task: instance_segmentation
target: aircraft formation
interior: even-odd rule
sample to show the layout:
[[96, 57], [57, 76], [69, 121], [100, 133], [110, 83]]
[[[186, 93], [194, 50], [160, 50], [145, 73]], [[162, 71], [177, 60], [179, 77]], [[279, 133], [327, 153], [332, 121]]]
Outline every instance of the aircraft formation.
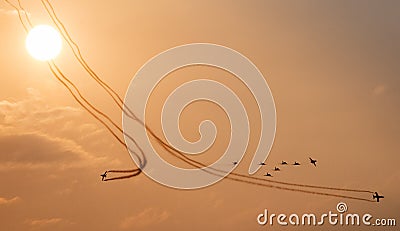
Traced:
[[[314, 165], [314, 167], [317, 167], [317, 160], [315, 159], [313, 159], [310, 157], [309, 156], [310, 164]], [[301, 165], [301, 163], [296, 161], [294, 161], [293, 166], [297, 166]], [[281, 161], [280, 165], [289, 165], [288, 162], [287, 162], [283, 160], [284, 161]], [[273, 170], [273, 171], [278, 172], [276, 171], [281, 171], [281, 169], [280, 168], [275, 166]], [[271, 174], [267, 172], [264, 176], [271, 177], [273, 177], [272, 174]], [[263, 162], [262, 162], [260, 163], [258, 164], [260, 165], [267, 165]], [[233, 163], [237, 163], [235, 165], [238, 163], [236, 162]]]

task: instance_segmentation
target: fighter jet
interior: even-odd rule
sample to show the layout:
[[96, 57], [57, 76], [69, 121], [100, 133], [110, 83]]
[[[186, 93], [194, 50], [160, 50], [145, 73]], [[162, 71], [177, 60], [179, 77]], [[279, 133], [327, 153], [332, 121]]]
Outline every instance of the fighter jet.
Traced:
[[267, 165], [263, 162], [260, 162], [259, 165]]
[[268, 173], [263, 176], [271, 177], [273, 176], [269, 173]]
[[275, 166], [274, 171], [280, 171], [280, 168], [276, 167]]
[[237, 160], [236, 162], [235, 160], [233, 163], [234, 166], [238, 164]]
[[293, 165], [296, 165], [297, 166], [301, 164], [295, 161]]
[[384, 198], [384, 196], [379, 195], [376, 191], [374, 195], [373, 194], [373, 199], [374, 199], [378, 200], [376, 201], [379, 202], [380, 198]]
[[317, 160], [315, 160], [310, 157], [309, 156], [310, 162], [310, 163], [314, 165], [316, 168], [316, 164]]
[[286, 161], [282, 161], [281, 164], [282, 165], [287, 165], [287, 162]]
[[104, 173], [100, 175], [102, 177], [102, 181], [104, 181], [107, 175], [107, 171], [105, 172]]

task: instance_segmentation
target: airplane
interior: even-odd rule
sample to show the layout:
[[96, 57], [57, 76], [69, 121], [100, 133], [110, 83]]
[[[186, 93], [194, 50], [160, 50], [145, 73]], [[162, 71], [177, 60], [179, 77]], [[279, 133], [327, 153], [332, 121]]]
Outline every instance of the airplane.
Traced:
[[273, 176], [269, 173], [268, 173], [263, 176], [271, 177]]
[[373, 199], [375, 199], [377, 200], [378, 203], [380, 198], [384, 198], [384, 196], [379, 195], [376, 191], [374, 195], [373, 194]]
[[281, 164], [282, 165], [287, 165], [287, 162], [286, 161], [282, 161]]
[[314, 165], [316, 168], [316, 164], [317, 160], [315, 160], [310, 157], [309, 156], [310, 162], [310, 163]]
[[100, 175], [102, 177], [102, 181], [104, 181], [107, 175], [107, 171], [105, 172], [104, 173]]
[[274, 171], [280, 171], [280, 168], [276, 167], [275, 166]]
[[235, 160], [233, 163], [234, 166], [238, 164], [237, 160], [236, 162]]
[[292, 165], [299, 165], [301, 164], [295, 161], [296, 162]]
[[260, 162], [259, 165], [267, 165], [263, 162]]

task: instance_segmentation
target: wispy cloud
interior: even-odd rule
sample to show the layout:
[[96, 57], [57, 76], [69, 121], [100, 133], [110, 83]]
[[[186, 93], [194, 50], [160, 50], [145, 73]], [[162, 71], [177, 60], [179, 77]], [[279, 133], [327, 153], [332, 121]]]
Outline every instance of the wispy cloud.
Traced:
[[34, 219], [26, 220], [25, 223], [31, 226], [45, 226], [57, 224], [63, 221], [63, 219], [61, 218], [47, 218], [43, 219]]
[[378, 96], [384, 94], [386, 91], [387, 90], [385, 85], [381, 84], [380, 84], [376, 86], [375, 86], [372, 91], [372, 93], [374, 96]]
[[0, 154], [0, 169], [5, 171], [19, 169], [26, 169], [51, 168], [55, 167], [59, 169], [65, 169], [84, 166], [97, 163], [104, 161], [104, 157], [95, 157], [86, 151], [78, 144], [71, 140], [53, 137], [39, 133], [27, 133], [23, 134], [16, 134], [0, 136], [0, 145], [2, 148]]
[[15, 100], [10, 99], [0, 101], [0, 130], [2, 134], [14, 134], [18, 132], [25, 133], [40, 132], [55, 137], [60, 137], [74, 140], [78, 143], [84, 143], [86, 147], [91, 146], [95, 146], [101, 143], [105, 145], [110, 144], [113, 140], [105, 138], [109, 138], [107, 131], [94, 121], [92, 122], [87, 122], [88, 115], [78, 107], [49, 105], [44, 97], [35, 89], [27, 88], [28, 95], [25, 99]]
[[21, 200], [20, 197], [17, 196], [10, 199], [8, 199], [1, 197], [0, 198], [0, 206], [2, 205], [6, 205], [13, 204]]
[[[104, 137], [101, 129], [95, 124], [82, 123], [83, 112], [78, 108], [67, 106], [49, 106], [38, 90], [27, 88], [28, 96], [24, 99], [15, 101], [9, 100], [0, 101], [0, 147], [0, 172], [3, 171], [28, 168], [33, 169], [55, 167], [62, 169], [86, 166], [89, 164], [98, 164], [105, 161], [106, 157], [98, 154], [96, 146], [97, 142], [103, 142]], [[92, 151], [85, 151], [88, 146], [92, 147]]]
[[4, 9], [0, 8], [0, 14], [7, 15], [17, 15], [17, 11], [15, 10]]
[[[6, 9], [0, 8], [0, 14], [13, 16], [14, 15], [18, 15], [18, 12], [14, 9]], [[29, 17], [30, 15], [30, 13], [26, 11], [20, 10], [21, 15], [22, 14], [26, 13]]]
[[167, 211], [153, 208], [148, 208], [139, 213], [126, 218], [120, 223], [120, 228], [123, 229], [135, 229], [135, 228], [139, 229], [147, 227], [152, 225], [156, 225], [163, 222], [168, 219], [170, 215]]
[[0, 101], [0, 117], [3, 127], [8, 126], [23, 128], [27, 129], [32, 128], [38, 128], [33, 125], [41, 125], [37, 127], [42, 126], [51, 122], [58, 122], [72, 117], [76, 117], [80, 115], [82, 111], [78, 108], [71, 107], [67, 106], [60, 106], [54, 107], [47, 105], [45, 101], [42, 97], [39, 91], [31, 88], [27, 89], [28, 94], [27, 98], [18, 101], [4, 100]]

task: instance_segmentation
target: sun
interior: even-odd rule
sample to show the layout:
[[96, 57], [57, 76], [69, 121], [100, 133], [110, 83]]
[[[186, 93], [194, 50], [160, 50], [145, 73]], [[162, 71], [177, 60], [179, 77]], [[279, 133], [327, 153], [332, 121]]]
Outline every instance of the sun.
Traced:
[[60, 35], [58, 31], [52, 27], [48, 25], [37, 25], [30, 30], [27, 36], [26, 41], [26, 47], [30, 55], [36, 59], [43, 61], [47, 61], [56, 58], [60, 52], [62, 47], [62, 40]]

